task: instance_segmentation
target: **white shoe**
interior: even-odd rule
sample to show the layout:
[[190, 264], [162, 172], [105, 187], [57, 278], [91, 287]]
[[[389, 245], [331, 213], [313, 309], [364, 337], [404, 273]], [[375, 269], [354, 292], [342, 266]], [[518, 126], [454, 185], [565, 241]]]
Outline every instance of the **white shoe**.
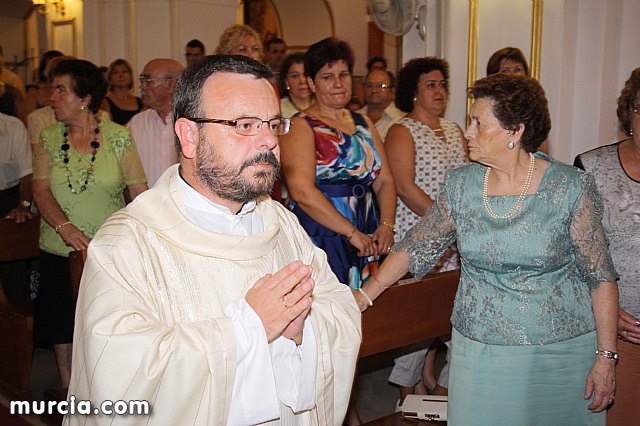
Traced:
[[396, 404], [395, 411], [396, 412], [400, 412], [402, 411], [402, 407], [400, 403], [400, 399], [399, 398]]

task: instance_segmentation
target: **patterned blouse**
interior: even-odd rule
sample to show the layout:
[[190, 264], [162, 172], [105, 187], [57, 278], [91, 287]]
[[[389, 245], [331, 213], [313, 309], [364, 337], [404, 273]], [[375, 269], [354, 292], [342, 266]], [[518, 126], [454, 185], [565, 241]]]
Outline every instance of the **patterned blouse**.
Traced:
[[[65, 126], [61, 121], [41, 131], [40, 143], [34, 147], [34, 179], [44, 179], [50, 181], [51, 192], [68, 219], [86, 235], [92, 238], [99, 228], [110, 215], [125, 205], [123, 192], [126, 186], [147, 181], [136, 147], [132, 140], [130, 130], [108, 120], [101, 119], [100, 124], [103, 141], [97, 151], [95, 162], [91, 162], [91, 154], [80, 153], [70, 146], [68, 167], [70, 176], [68, 181], [64, 160], [64, 153], [61, 148]], [[66, 257], [73, 248], [67, 245], [48, 223], [42, 219], [40, 237], [40, 248], [47, 252]], [[78, 191], [87, 178], [86, 191]], [[78, 194], [72, 193], [69, 187], [69, 181]], [[93, 173], [88, 173], [89, 167], [93, 167]]]
[[[593, 331], [595, 326], [591, 303], [590, 291], [602, 282], [611, 282], [617, 279], [601, 223], [603, 206], [592, 176], [572, 167], [555, 161], [540, 152], [535, 156], [550, 161], [536, 193], [526, 196], [522, 208], [510, 219], [494, 219], [485, 211], [482, 199], [482, 189], [485, 166], [474, 162], [448, 172], [442, 189], [433, 206], [422, 219], [392, 251], [409, 253], [411, 270], [418, 278], [427, 272], [450, 244], [457, 239], [461, 260], [461, 276], [452, 314], [452, 326], [465, 337], [487, 344], [515, 346], [546, 344], [567, 340]], [[503, 214], [511, 208], [517, 196], [489, 196], [491, 207], [496, 214]]]
[[584, 169], [594, 175], [598, 190], [603, 199], [604, 205], [603, 226], [610, 243], [610, 249], [615, 267], [620, 275], [620, 279], [618, 283], [620, 306], [636, 318], [640, 317], [640, 261], [635, 257], [640, 251], [640, 182], [627, 175], [621, 165], [619, 157], [620, 142], [589, 151], [578, 156], [575, 165]]

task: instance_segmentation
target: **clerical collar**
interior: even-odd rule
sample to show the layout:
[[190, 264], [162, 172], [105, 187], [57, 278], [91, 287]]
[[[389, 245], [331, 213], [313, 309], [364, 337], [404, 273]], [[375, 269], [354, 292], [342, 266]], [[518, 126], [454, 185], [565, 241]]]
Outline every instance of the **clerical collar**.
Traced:
[[205, 197], [197, 191], [179, 174], [179, 185], [180, 193], [184, 202], [184, 206], [189, 220], [193, 223], [209, 231], [226, 234], [237, 235], [252, 235], [263, 231], [262, 222], [256, 211], [256, 200], [252, 200], [244, 204], [239, 212], [235, 214], [227, 207], [216, 203]]

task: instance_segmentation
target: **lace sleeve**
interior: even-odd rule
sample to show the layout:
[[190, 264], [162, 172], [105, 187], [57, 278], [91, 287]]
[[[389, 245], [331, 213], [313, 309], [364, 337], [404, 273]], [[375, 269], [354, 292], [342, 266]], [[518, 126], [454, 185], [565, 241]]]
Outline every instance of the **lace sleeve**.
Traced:
[[597, 190], [593, 176], [585, 172], [582, 176], [584, 184], [582, 193], [576, 205], [574, 214], [570, 226], [570, 233], [580, 273], [591, 291], [602, 282], [612, 282], [618, 280], [618, 275], [615, 271], [608, 247], [608, 242], [601, 222], [604, 208], [602, 200]]
[[456, 239], [455, 223], [450, 213], [450, 206], [445, 192], [441, 191], [432, 206], [421, 220], [408, 232], [403, 240], [393, 248], [392, 252], [407, 252], [410, 258], [409, 269], [417, 278], [421, 278], [432, 269], [445, 251]]

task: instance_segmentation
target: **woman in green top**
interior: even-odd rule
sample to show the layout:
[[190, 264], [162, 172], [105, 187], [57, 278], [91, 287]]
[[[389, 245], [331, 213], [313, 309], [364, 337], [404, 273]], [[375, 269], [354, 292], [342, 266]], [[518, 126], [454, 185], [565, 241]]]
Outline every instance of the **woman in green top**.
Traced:
[[450, 244], [456, 239], [461, 259], [461, 275], [451, 320], [453, 326], [449, 386], [448, 424], [452, 426], [495, 425], [604, 425], [605, 409], [614, 399], [618, 309], [616, 275], [601, 222], [603, 205], [592, 176], [573, 167], [557, 162], [536, 150], [548, 135], [551, 125], [546, 97], [540, 84], [530, 77], [499, 73], [477, 81], [471, 90], [474, 100], [466, 133], [472, 163], [447, 172], [441, 191], [426, 214], [387, 258], [374, 278], [356, 296], [360, 305], [369, 304], [364, 295], [375, 304], [375, 298], [410, 269], [417, 276], [422, 276], [431, 268]]
[[34, 339], [37, 343], [53, 345], [63, 389], [68, 386], [70, 375], [74, 313], [74, 307], [68, 263], [69, 251], [87, 249], [90, 240], [107, 218], [126, 204], [123, 192], [127, 188], [132, 199], [148, 188], [142, 165], [128, 129], [107, 120], [97, 118], [96, 114], [106, 92], [106, 84], [99, 69], [86, 60], [63, 60], [50, 72], [52, 105], [58, 122], [42, 131], [39, 143], [34, 146], [34, 193], [37, 206], [42, 216], [40, 238], [40, 270], [41, 280], [34, 306]]

